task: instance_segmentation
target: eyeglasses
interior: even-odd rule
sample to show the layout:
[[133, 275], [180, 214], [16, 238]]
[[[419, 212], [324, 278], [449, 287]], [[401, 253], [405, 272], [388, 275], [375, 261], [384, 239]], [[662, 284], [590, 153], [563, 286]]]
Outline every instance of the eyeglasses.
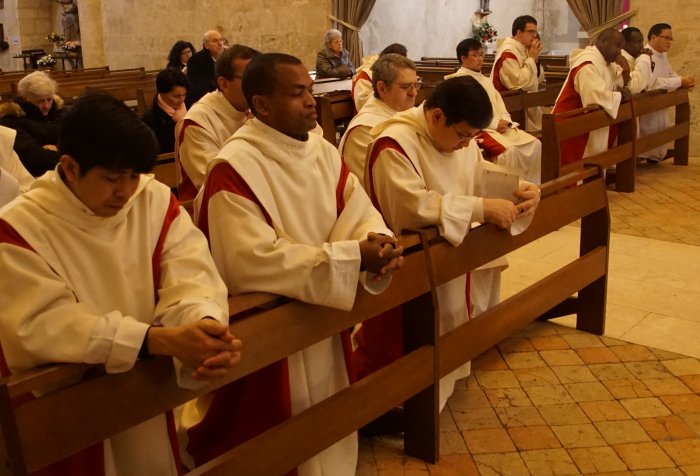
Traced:
[[480, 131], [476, 134], [466, 133], [459, 130], [457, 128], [455, 124], [451, 126], [461, 141], [468, 141], [477, 136]]
[[523, 31], [526, 33], [529, 33], [537, 35], [538, 33], [539, 32], [535, 29], [528, 29]]
[[423, 85], [422, 81], [416, 81], [418, 82], [408, 83], [393, 83], [403, 90], [406, 91], [412, 88], [413, 88], [417, 91], [421, 89]]
[[672, 41], [675, 39], [671, 36], [661, 35], [656, 35], [659, 37], [667, 41]]

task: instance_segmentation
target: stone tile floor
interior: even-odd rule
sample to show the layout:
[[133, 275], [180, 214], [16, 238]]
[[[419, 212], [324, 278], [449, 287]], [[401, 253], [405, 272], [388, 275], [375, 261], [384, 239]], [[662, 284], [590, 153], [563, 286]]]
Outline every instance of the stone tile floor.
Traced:
[[[435, 466], [403, 454], [401, 436], [361, 438], [357, 476], [434, 475], [530, 475], [598, 474], [617, 475], [700, 475], [700, 337], [700, 193], [700, 159], [693, 158], [689, 167], [675, 167], [669, 162], [654, 166], [639, 164], [636, 192], [630, 195], [609, 191], [612, 232], [605, 336], [596, 336], [575, 330], [573, 315], [547, 323], [535, 322], [473, 361], [473, 375], [460, 382], [441, 417], [441, 459]], [[579, 230], [573, 225], [543, 238], [509, 255], [510, 268], [503, 273], [502, 297], [507, 297], [577, 257]]]

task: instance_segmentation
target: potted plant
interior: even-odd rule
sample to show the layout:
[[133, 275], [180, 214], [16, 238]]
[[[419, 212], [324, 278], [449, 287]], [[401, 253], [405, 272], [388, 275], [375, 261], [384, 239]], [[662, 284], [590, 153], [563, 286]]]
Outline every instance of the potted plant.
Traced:
[[37, 60], [37, 66], [41, 68], [51, 69], [56, 65], [57, 61], [54, 57], [50, 56], [52, 55], [50, 54], [42, 56]]
[[60, 48], [61, 43], [65, 40], [64, 36], [60, 34], [55, 32], [51, 32], [46, 38], [47, 41], [53, 44], [53, 47], [54, 51], [58, 51]]

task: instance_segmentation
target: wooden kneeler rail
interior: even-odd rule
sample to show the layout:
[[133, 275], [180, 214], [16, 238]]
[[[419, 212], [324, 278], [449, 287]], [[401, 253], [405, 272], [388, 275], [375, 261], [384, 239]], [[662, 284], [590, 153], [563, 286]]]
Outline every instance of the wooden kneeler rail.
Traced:
[[[514, 238], [490, 225], [472, 230], [463, 244], [455, 248], [438, 237], [434, 229], [400, 238], [407, 251], [403, 269], [384, 293], [376, 297], [359, 288], [353, 311], [345, 312], [260, 293], [230, 298], [232, 331], [245, 342], [244, 359], [222, 380], [195, 391], [177, 387], [169, 358], [139, 362], [129, 373], [105, 375], [100, 366], [78, 365], [52, 365], [1, 380], [0, 385], [0, 421], [2, 436], [0, 474], [23, 475], [70, 455], [295, 352], [396, 306], [404, 305], [406, 356], [190, 473], [194, 475], [241, 474], [280, 475], [402, 402], [406, 413], [405, 452], [433, 462], [439, 458], [438, 403], [438, 378], [544, 313], [570, 300], [570, 296], [578, 291], [578, 303], [566, 307], [579, 313], [578, 328], [603, 333], [609, 221], [604, 185], [598, 169], [586, 169], [544, 185], [542, 203], [528, 231]], [[581, 257], [479, 317], [445, 335], [437, 337], [438, 308], [433, 288], [561, 227], [583, 217], [581, 229]], [[19, 402], [29, 391], [41, 396]]]

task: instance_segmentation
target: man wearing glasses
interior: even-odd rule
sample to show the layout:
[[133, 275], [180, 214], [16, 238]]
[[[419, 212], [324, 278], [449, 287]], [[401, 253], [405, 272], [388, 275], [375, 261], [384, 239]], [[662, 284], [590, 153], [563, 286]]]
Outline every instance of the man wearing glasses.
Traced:
[[[512, 27], [512, 37], [506, 38], [496, 53], [494, 64], [491, 74], [491, 78], [498, 92], [521, 89], [525, 91], [538, 91], [540, 83], [544, 81], [544, 73], [537, 64], [539, 56], [543, 46], [538, 36], [536, 19], [528, 14], [515, 18]], [[525, 127], [527, 131], [541, 130], [541, 110], [537, 108], [529, 108], [527, 112], [527, 123]]]
[[241, 79], [245, 68], [252, 58], [261, 53], [244, 45], [234, 45], [220, 54], [216, 63], [216, 75], [217, 89], [205, 95], [190, 108], [185, 117], [177, 125], [175, 131], [176, 144], [175, 149], [178, 167], [180, 171], [180, 181], [178, 185], [179, 198], [181, 201], [193, 199], [202, 186], [208, 163], [215, 158], [227, 139], [244, 124], [248, 116], [248, 106], [242, 91]]
[[[399, 113], [374, 128], [372, 132], [376, 138], [369, 147], [365, 179], [365, 189], [391, 229], [397, 234], [409, 228], [436, 226], [445, 240], [455, 246], [460, 245], [474, 222], [491, 223], [508, 230], [516, 219], [532, 215], [539, 201], [539, 189], [533, 184], [522, 181], [512, 201], [500, 198], [482, 198], [482, 175], [485, 164], [474, 139], [491, 121], [492, 109], [488, 95], [475, 79], [470, 77], [456, 77], [442, 81], [423, 104]], [[470, 315], [466, 305], [467, 274], [437, 287], [440, 312], [440, 333], [444, 334], [464, 323]], [[499, 301], [501, 267], [486, 264], [481, 271], [471, 272], [470, 295], [475, 315]], [[468, 375], [471, 367], [468, 362], [440, 380], [440, 411], [455, 388], [455, 381]], [[372, 341], [386, 347], [390, 339], [396, 339], [400, 332], [391, 332], [392, 323], [387, 323], [384, 333], [385, 341], [374, 335]]]
[[[664, 23], [652, 25], [647, 36], [648, 44], [644, 47], [650, 49], [652, 53], [651, 58], [647, 55], [641, 55], [637, 62], [637, 69], [645, 69], [651, 73], [647, 90], [663, 89], [668, 91], [680, 88], [692, 89], [695, 85], [695, 81], [693, 75], [680, 76], [674, 72], [668, 59], [667, 54], [673, 42], [673, 37], [671, 25]], [[644, 136], [670, 127], [670, 120], [666, 110], [641, 116], [639, 124], [640, 129], [639, 135]], [[667, 146], [662, 146], [643, 153], [642, 157], [651, 163], [659, 163], [665, 158], [667, 151]]]
[[484, 57], [482, 44], [473, 37], [460, 41], [456, 48], [457, 58], [462, 67], [444, 79], [460, 76], [470, 76], [476, 79], [488, 94], [493, 110], [493, 117], [490, 123], [479, 136], [479, 147], [490, 156], [489, 160], [501, 165], [515, 169], [527, 181], [539, 184], [541, 180], [541, 142], [533, 136], [519, 129], [517, 123], [512, 122], [501, 95], [495, 88], [491, 80], [481, 73]]
[[351, 172], [357, 176], [362, 184], [365, 170], [365, 158], [368, 147], [373, 138], [370, 132], [373, 127], [390, 118], [396, 113], [409, 109], [415, 105], [417, 93], [422, 86], [417, 77], [415, 64], [409, 59], [404, 56], [394, 53], [382, 55], [371, 67], [374, 95], [370, 97], [355, 117], [351, 121], [339, 145], [339, 153]]

